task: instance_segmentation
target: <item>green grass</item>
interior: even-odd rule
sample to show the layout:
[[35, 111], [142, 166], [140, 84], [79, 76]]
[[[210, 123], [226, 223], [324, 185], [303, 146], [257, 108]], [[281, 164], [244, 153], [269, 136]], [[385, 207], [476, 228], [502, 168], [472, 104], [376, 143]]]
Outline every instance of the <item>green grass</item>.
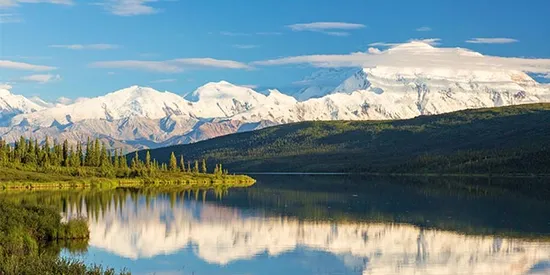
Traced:
[[0, 274], [12, 275], [33, 274], [117, 274], [114, 270], [96, 266], [88, 267], [80, 262], [58, 258], [59, 249], [53, 251], [47, 247], [52, 243], [59, 243], [75, 239], [86, 240], [90, 237], [87, 222], [82, 219], [76, 219], [62, 224], [60, 214], [55, 209], [40, 205], [24, 203], [16, 203], [0, 198]]
[[487, 176], [498, 175], [550, 175], [550, 104], [532, 104], [506, 107], [463, 111], [440, 115], [423, 116], [407, 120], [383, 121], [326, 121], [304, 122], [278, 126], [256, 131], [230, 135], [192, 144], [175, 146], [151, 150], [151, 157], [166, 163], [171, 152], [192, 159], [206, 158], [208, 163], [224, 163], [224, 167], [233, 171], [248, 172], [334, 172], [400, 174], [475, 174]]
[[194, 173], [166, 172], [160, 173], [154, 177], [114, 178], [92, 176], [88, 177], [65, 175], [61, 173], [28, 171], [19, 169], [2, 167], [0, 170], [0, 189], [55, 189], [78, 188], [96, 188], [107, 189], [119, 187], [150, 187], [175, 186], [185, 188], [210, 188], [218, 186], [235, 187], [244, 187], [252, 185], [255, 181], [250, 177], [243, 175], [221, 175]]

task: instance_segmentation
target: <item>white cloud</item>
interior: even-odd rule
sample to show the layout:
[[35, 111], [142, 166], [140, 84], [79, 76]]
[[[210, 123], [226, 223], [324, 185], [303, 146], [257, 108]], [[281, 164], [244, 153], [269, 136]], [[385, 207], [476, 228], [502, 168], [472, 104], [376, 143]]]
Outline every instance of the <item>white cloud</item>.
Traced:
[[0, 89], [9, 90], [13, 89], [12, 88], [12, 86], [10, 84], [6, 83], [0, 83]]
[[55, 48], [60, 48], [74, 50], [108, 50], [120, 48], [120, 46], [119, 45], [111, 44], [67, 44], [65, 45], [51, 45], [48, 47]]
[[249, 65], [240, 62], [229, 60], [222, 60], [210, 58], [182, 58], [163, 61], [147, 61], [133, 60], [111, 61], [103, 61], [90, 64], [91, 67], [100, 68], [109, 68], [130, 69], [166, 73], [175, 73], [184, 71], [186, 69], [212, 68], [233, 69], [252, 69]]
[[257, 85], [249, 84], [245, 85], [240, 85], [240, 86], [252, 89], [256, 89], [260, 86]]
[[157, 61], [150, 61], [128, 60], [124, 60], [120, 61], [105, 61], [95, 62], [89, 65], [92, 67], [99, 68], [129, 69], [133, 69], [138, 70], [158, 72], [167, 73], [172, 73], [181, 72], [182, 68], [169, 62]]
[[106, 0], [98, 4], [98, 5], [102, 6], [109, 12], [115, 15], [122, 16], [132, 16], [153, 14], [158, 13], [160, 10], [151, 6], [150, 3], [158, 2], [160, 0]]
[[380, 54], [382, 51], [377, 48], [370, 47], [369, 49], [368, 47], [368, 53], [373, 54]]
[[464, 42], [467, 42], [465, 43], [482, 44], [502, 44], [515, 43], [520, 41], [515, 39], [509, 38], [473, 38]]
[[55, 4], [68, 5], [72, 5], [74, 4], [73, 0], [0, 0], [0, 8], [9, 7], [15, 7], [20, 5], [18, 4], [29, 3], [44, 3]]
[[156, 80], [149, 82], [152, 83], [168, 83], [175, 82], [178, 80], [176, 79], [158, 79], [160, 80]]
[[18, 70], [39, 71], [49, 71], [54, 70], [57, 68], [55, 67], [41, 65], [38, 65], [20, 62], [11, 61], [7, 60], [0, 60], [0, 69], [9, 69]]
[[308, 23], [288, 25], [287, 27], [294, 31], [305, 31], [318, 32], [334, 36], [348, 36], [349, 34], [348, 32], [338, 31], [339, 30], [354, 30], [359, 29], [367, 27], [362, 24], [351, 23], [341, 22], [311, 22], [313, 23]]
[[421, 42], [434, 46], [440, 45], [440, 43], [441, 39], [437, 38], [432, 38], [428, 39], [411, 39], [406, 42], [397, 43], [395, 42], [389, 42], [391, 43], [385, 42], [379, 42], [371, 43], [367, 46], [376, 47], [391, 47], [396, 46], [407, 43], [414, 42]]
[[235, 48], [240, 49], [252, 49], [260, 47], [258, 45], [246, 44], [236, 44], [232, 46]]
[[459, 48], [437, 48], [421, 42], [411, 42], [396, 46], [378, 53], [372, 53], [376, 50], [371, 50], [369, 52], [359, 52], [347, 54], [335, 55], [313, 55], [293, 56], [276, 59], [253, 62], [252, 65], [275, 66], [280, 65], [303, 64], [308, 64], [315, 67], [367, 67], [383, 66], [417, 68], [430, 68], [437, 69], [442, 68], [452, 70], [480, 70], [491, 71], [514, 70], [539, 74], [550, 74], [550, 59], [538, 59], [516, 58], [492, 56], [485, 56], [467, 49]]
[[432, 28], [427, 26], [422, 26], [424, 27], [420, 27], [416, 29], [416, 31], [421, 32], [427, 32], [432, 31]]
[[252, 69], [249, 65], [239, 62], [230, 60], [222, 60], [210, 58], [182, 58], [180, 59], [175, 59], [171, 61], [185, 66], [200, 67], [220, 68], [233, 69]]
[[58, 75], [48, 74], [34, 74], [36, 75], [31, 75], [22, 77], [21, 76], [20, 81], [29, 82], [35, 82], [43, 84], [47, 83], [61, 80], [61, 76], [57, 74]]
[[[23, 22], [23, 19], [17, 14], [0, 14], [0, 24], [13, 23], [18, 23]], [[0, 1], [1, 3], [1, 0]]]

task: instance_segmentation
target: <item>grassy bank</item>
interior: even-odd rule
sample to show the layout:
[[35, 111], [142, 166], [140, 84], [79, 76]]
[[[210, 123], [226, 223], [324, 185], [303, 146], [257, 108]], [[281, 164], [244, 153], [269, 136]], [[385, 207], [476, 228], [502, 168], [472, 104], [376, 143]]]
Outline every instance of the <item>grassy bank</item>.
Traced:
[[56, 189], [79, 188], [99, 188], [106, 189], [120, 187], [153, 187], [172, 186], [186, 188], [212, 188], [217, 186], [232, 187], [246, 187], [254, 184], [255, 180], [250, 177], [243, 175], [231, 175], [192, 173], [172, 172], [168, 172], [153, 176], [146, 176], [127, 178], [98, 177], [95, 175], [88, 177], [78, 176], [74, 176], [69, 173], [42, 172], [30, 171], [13, 168], [2, 168], [0, 171], [0, 189]]
[[95, 266], [90, 268], [80, 262], [63, 259], [58, 257], [59, 250], [48, 249], [53, 242], [55, 248], [67, 241], [76, 239], [86, 241], [90, 237], [87, 222], [82, 219], [72, 220], [66, 223], [61, 222], [61, 216], [56, 210], [48, 207], [23, 203], [14, 203], [0, 198], [0, 274], [10, 275], [41, 274], [116, 274], [115, 270], [105, 269]]

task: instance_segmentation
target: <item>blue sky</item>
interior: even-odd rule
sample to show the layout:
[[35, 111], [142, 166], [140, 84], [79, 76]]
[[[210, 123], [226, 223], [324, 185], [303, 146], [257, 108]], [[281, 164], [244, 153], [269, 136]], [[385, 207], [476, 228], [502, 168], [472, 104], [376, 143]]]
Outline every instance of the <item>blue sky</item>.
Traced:
[[63, 96], [71, 98], [96, 96], [132, 85], [141, 85], [183, 94], [211, 81], [226, 80], [236, 84], [289, 89], [298, 81], [317, 69], [309, 62], [286, 63], [281, 66], [266, 66], [252, 62], [296, 56], [327, 55], [367, 51], [370, 44], [380, 42], [402, 43], [412, 39], [439, 39], [437, 47], [463, 47], [491, 56], [533, 58], [544, 60], [539, 74], [549, 76], [550, 43], [550, 1], [536, 0], [521, 3], [516, 1], [372, 1], [282, 0], [278, 1], [226, 0], [199, 1], [183, 0], [0, 0], [0, 83], [10, 84], [13, 92], [27, 96], [37, 95], [50, 101]]

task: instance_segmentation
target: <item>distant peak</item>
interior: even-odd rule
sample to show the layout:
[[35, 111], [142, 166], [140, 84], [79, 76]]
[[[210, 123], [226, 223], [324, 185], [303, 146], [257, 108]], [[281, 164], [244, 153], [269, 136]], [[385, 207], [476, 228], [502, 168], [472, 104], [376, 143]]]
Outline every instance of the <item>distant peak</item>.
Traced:
[[419, 40], [417, 41], [412, 41], [395, 46], [388, 50], [388, 51], [393, 52], [399, 51], [420, 50], [432, 50], [436, 49], [434, 46], [429, 43], [424, 41]]
[[199, 88], [206, 87], [230, 87], [237, 86], [227, 81], [223, 80], [220, 81], [216, 82], [211, 82], [207, 83], [204, 85]]
[[11, 95], [11, 92], [7, 89], [0, 87], [0, 96], [6, 96]]

